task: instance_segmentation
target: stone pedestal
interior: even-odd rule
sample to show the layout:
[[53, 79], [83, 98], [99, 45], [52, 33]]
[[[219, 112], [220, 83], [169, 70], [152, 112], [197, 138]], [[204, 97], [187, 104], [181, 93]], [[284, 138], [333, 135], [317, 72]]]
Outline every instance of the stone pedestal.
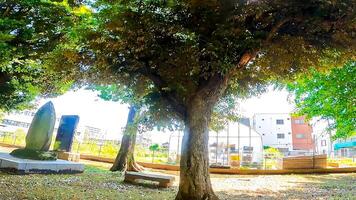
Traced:
[[0, 152], [0, 170], [14, 172], [19, 174], [38, 173], [54, 174], [59, 173], [63, 174], [69, 173], [67, 174], [76, 173], [82, 173], [84, 170], [84, 165], [80, 163], [77, 163], [69, 161], [61, 160], [59, 159], [55, 161], [44, 161], [25, 159], [18, 158], [14, 157], [7, 153]]
[[79, 153], [65, 152], [58, 152], [57, 156], [59, 160], [60, 159], [69, 161], [78, 162], [79, 162], [80, 158], [80, 154]]

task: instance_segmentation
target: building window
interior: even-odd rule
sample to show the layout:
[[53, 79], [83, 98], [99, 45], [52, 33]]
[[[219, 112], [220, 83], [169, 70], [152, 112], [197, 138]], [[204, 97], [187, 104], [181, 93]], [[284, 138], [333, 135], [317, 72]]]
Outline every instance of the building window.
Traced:
[[277, 119], [276, 122], [276, 124], [280, 125], [284, 124], [284, 120], [282, 119]]
[[296, 138], [298, 139], [302, 139], [305, 138], [305, 134], [301, 133], [297, 133], [299, 134], [296, 134]]
[[321, 146], [326, 146], [326, 140], [321, 140]]
[[277, 139], [284, 139], [285, 137], [286, 136], [282, 133], [278, 133], [277, 135]]
[[4, 119], [2, 123], [6, 125], [21, 127], [27, 128], [31, 125], [29, 123], [16, 121], [12, 120]]
[[303, 119], [297, 119], [293, 121], [295, 122], [293, 123], [298, 124], [304, 124], [305, 123]]

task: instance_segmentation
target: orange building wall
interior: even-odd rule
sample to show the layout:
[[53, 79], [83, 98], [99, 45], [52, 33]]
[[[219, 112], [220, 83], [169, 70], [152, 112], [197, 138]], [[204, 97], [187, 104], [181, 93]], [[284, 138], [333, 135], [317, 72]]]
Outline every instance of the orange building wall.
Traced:
[[[296, 150], [312, 150], [313, 148], [312, 128], [305, 119], [305, 117], [304, 116], [298, 117], [293, 117], [292, 115], [291, 119], [292, 119], [291, 123], [292, 135], [292, 141], [293, 149]], [[303, 138], [297, 138], [297, 134], [300, 134], [298, 133], [304, 134], [305, 137]], [[304, 120], [304, 124], [298, 124], [297, 125], [296, 120]]]

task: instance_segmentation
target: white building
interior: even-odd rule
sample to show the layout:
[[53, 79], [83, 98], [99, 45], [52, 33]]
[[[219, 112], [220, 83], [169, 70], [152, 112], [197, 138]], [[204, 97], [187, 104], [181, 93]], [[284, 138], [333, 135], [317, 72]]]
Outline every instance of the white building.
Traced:
[[320, 154], [327, 154], [328, 156], [332, 156], [334, 155], [334, 151], [333, 147], [334, 143], [331, 138], [335, 133], [335, 131], [329, 132], [331, 131], [327, 130], [328, 122], [325, 120], [318, 119], [314, 119], [311, 124], [312, 124], [313, 128], [313, 136], [315, 144], [315, 153]]
[[[0, 124], [0, 134], [5, 133], [13, 133], [18, 130], [21, 130], [27, 133], [35, 113], [34, 111], [26, 110], [24, 111], [17, 111], [9, 113], [6, 114]], [[83, 141], [85, 137], [88, 139], [92, 139], [103, 140], [105, 136], [105, 131], [99, 128], [84, 125], [79, 122], [79, 123], [76, 134], [75, 135], [76, 140], [78, 140]], [[62, 115], [57, 113], [56, 116], [56, 121], [54, 129], [53, 137], [57, 137], [56, 136], [60, 121]]]
[[272, 147], [277, 148], [282, 152], [286, 153], [292, 151], [293, 149], [292, 139], [291, 118], [289, 113], [258, 113], [253, 116], [253, 126], [257, 133], [261, 134], [263, 141], [263, 145]]
[[[0, 124], [1, 124], [0, 128], [0, 132], [14, 132], [17, 130], [21, 130], [27, 133], [33, 118], [35, 114], [35, 112], [28, 110], [24, 110], [26, 111], [17, 111], [9, 113], [6, 114]], [[60, 116], [57, 115], [55, 126], [55, 133], [56, 133], [60, 120]]]

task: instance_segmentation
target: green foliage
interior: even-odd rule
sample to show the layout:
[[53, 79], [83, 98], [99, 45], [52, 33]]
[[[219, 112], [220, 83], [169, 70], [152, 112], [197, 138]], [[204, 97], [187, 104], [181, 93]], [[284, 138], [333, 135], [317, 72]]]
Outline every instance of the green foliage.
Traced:
[[351, 158], [342, 158], [334, 159], [328, 158], [327, 162], [330, 163], [335, 163], [339, 164], [340, 167], [356, 167], [356, 162]]
[[266, 146], [264, 146], [264, 165], [266, 169], [278, 169], [279, 167], [280, 160], [279, 159], [283, 158], [283, 154], [277, 149], [272, 147]]
[[226, 96], [220, 100], [214, 108], [211, 118], [210, 126], [209, 128], [214, 131], [217, 132], [224, 129], [228, 124], [230, 122], [237, 122], [239, 119], [239, 115], [240, 117], [239, 111], [237, 107], [236, 99], [234, 97], [230, 96]]
[[1, 123], [5, 114], [0, 108], [0, 123]]
[[51, 72], [44, 64], [43, 58], [56, 47], [57, 44], [64, 42], [64, 36], [73, 22], [70, 8], [66, 2], [56, 3], [59, 1], [41, 0], [19, 0], [15, 1], [9, 0], [0, 1], [0, 98], [0, 108], [6, 111], [13, 109], [22, 109], [29, 106], [29, 102], [35, 98], [38, 94], [60, 94], [67, 88], [69, 83], [62, 80], [60, 74]]
[[106, 141], [102, 147], [100, 155], [107, 156], [114, 158], [117, 154], [119, 150], [119, 145], [116, 145], [118, 144], [110, 141]]
[[334, 139], [339, 138], [346, 138], [356, 135], [356, 62], [352, 61], [341, 67], [337, 67], [325, 73], [318, 72], [314, 69], [311, 70], [311, 76], [300, 77], [297, 81], [288, 85], [288, 89], [295, 94], [295, 102], [298, 109], [298, 114], [305, 115], [310, 118], [315, 117], [321, 117], [330, 120], [330, 125], [328, 128], [332, 130], [336, 130], [336, 135], [334, 135]]
[[298, 74], [307, 72], [311, 65], [321, 70], [330, 67], [331, 62], [343, 63], [354, 56], [355, 51], [353, 8], [349, 6], [353, 4], [353, 0], [341, 1], [238, 1], [212, 1], [198, 2], [193, 0], [181, 1], [112, 1], [102, 0], [92, 3], [94, 13], [85, 15], [71, 33], [73, 39], [70, 44], [56, 52], [56, 61], [52, 63], [55, 69], [68, 74], [81, 75], [86, 81], [98, 84], [120, 85], [130, 89], [136, 96], [141, 97], [149, 92], [154, 98], [149, 101], [148, 105], [155, 105], [154, 100], [161, 100], [183, 120], [186, 116], [186, 112], [194, 98], [200, 97], [214, 106], [220, 97], [236, 96], [243, 97], [264, 92], [265, 86], [273, 82], [282, 82], [297, 78]]
[[266, 147], [266, 149], [264, 145], [264, 152], [265, 154], [269, 154], [273, 156], [273, 158], [279, 158], [283, 157], [283, 156], [278, 149], [271, 147]]
[[160, 148], [159, 144], [153, 144], [148, 148], [152, 151], [158, 151]]

